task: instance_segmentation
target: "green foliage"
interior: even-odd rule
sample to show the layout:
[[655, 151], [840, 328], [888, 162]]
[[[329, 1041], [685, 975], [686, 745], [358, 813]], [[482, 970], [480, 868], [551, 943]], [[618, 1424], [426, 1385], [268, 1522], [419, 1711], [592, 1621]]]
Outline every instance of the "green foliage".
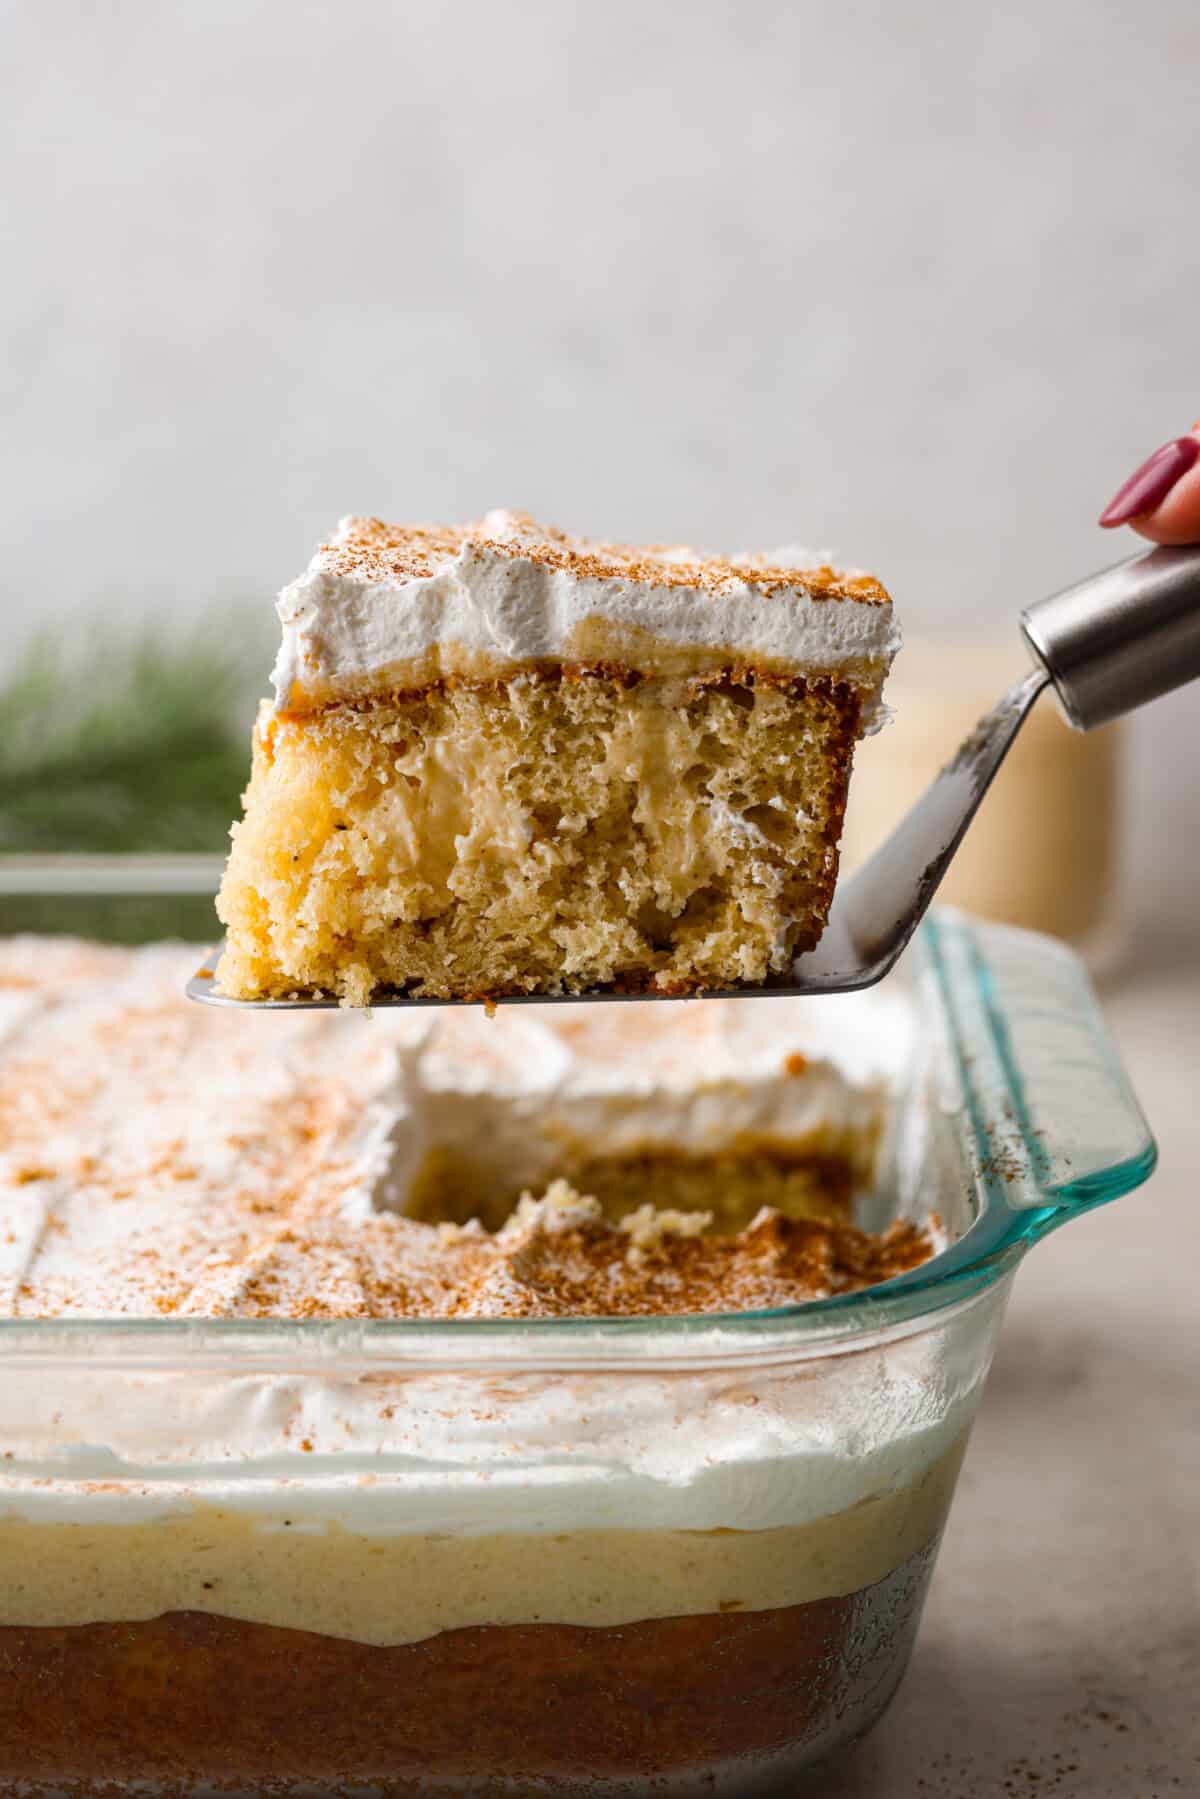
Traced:
[[36, 640], [0, 692], [0, 853], [178, 851], [223, 851], [247, 773], [249, 726], [263, 671], [262, 648], [244, 619], [227, 616], [207, 622], [203, 637], [153, 632], [72, 654], [48, 639]]
[[134, 945], [169, 938], [208, 946], [221, 935], [212, 897], [196, 895], [131, 896], [61, 895], [7, 895], [0, 891], [0, 934], [70, 935], [102, 942]]

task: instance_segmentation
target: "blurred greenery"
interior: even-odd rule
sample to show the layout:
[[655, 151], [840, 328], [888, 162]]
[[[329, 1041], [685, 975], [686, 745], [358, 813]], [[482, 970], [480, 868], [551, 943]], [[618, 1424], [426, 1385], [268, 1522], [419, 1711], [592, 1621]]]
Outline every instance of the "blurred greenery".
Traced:
[[[0, 691], [0, 853], [163, 851], [216, 851], [224, 847], [248, 768], [247, 658], [233, 629], [185, 639], [153, 634], [127, 642], [107, 642], [96, 654], [71, 653], [45, 638], [36, 639]], [[256, 660], [256, 688], [263, 665]]]
[[222, 929], [216, 916], [212, 897], [197, 895], [124, 896], [0, 895], [0, 936], [22, 933], [49, 935], [71, 935], [106, 943], [137, 944], [169, 938], [209, 946], [219, 939]]
[[[206, 621], [203, 634], [150, 630], [106, 640], [93, 651], [84, 625], [75, 648], [61, 638], [36, 637], [0, 687], [0, 853], [224, 852], [248, 771], [250, 726], [257, 697], [265, 684], [267, 646], [244, 613], [227, 612]], [[167, 934], [201, 940], [215, 934], [213, 905], [207, 897], [123, 898], [0, 896], [0, 930], [66, 931], [126, 942]]]

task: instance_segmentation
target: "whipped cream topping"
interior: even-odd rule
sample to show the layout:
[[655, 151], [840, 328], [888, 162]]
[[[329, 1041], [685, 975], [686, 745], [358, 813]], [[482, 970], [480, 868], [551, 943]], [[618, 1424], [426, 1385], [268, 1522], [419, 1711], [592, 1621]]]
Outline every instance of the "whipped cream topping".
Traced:
[[[532, 1271], [551, 1219], [544, 1206], [494, 1237], [473, 1225], [435, 1227], [404, 1216], [413, 1182], [431, 1154], [450, 1149], [512, 1192], [544, 1189], [571, 1148], [607, 1157], [662, 1149], [699, 1156], [758, 1142], [860, 1157], [866, 1176], [891, 1072], [901, 1068], [911, 1027], [905, 1002], [871, 994], [827, 1002], [762, 1000], [542, 1008], [541, 1014], [446, 1011], [432, 1027], [405, 1014], [298, 1013], [269, 1021], [189, 1006], [181, 992], [197, 952], [168, 946], [131, 952], [21, 939], [0, 946], [0, 1311], [16, 1316], [518, 1316], [564, 1309]], [[694, 1273], [705, 1310], [721, 1309], [722, 1278], [734, 1309], [837, 1290], [839, 1262], [822, 1274], [799, 1227], [777, 1242], [747, 1237], [742, 1258], [722, 1274], [718, 1247]], [[627, 1259], [636, 1246], [627, 1234], [585, 1219], [578, 1247], [594, 1261]], [[687, 1310], [686, 1293], [674, 1305], [644, 1297], [650, 1310]], [[646, 1286], [630, 1262], [629, 1294]]]
[[878, 720], [878, 691], [900, 641], [887, 594], [869, 575], [836, 571], [814, 553], [792, 548], [768, 556], [707, 557], [685, 547], [637, 549], [570, 538], [514, 512], [493, 511], [477, 524], [458, 528], [406, 528], [355, 517], [343, 518], [333, 538], [319, 549], [306, 573], [283, 590], [276, 605], [284, 633], [273, 677], [279, 709], [298, 711], [362, 692], [425, 683], [448, 674], [491, 675], [545, 662], [621, 662], [642, 672], [674, 667], [697, 672], [734, 663], [765, 664], [781, 671], [838, 676], [863, 688], [865, 727]]
[[542, 1533], [590, 1529], [770, 1529], [824, 1517], [902, 1485], [946, 1450], [970, 1422], [983, 1373], [973, 1363], [945, 1382], [946, 1342], [938, 1331], [853, 1357], [832, 1358], [814, 1381], [792, 1363], [754, 1369], [559, 1371], [377, 1369], [365, 1378], [208, 1369], [169, 1380], [131, 1370], [124, 1378], [80, 1364], [56, 1385], [53, 1414], [46, 1404], [46, 1369], [24, 1372], [0, 1397], [9, 1456], [0, 1475], [0, 1505], [60, 1521], [128, 1522], [168, 1515], [202, 1500], [266, 1518], [281, 1512], [297, 1523], [335, 1520], [375, 1537], [445, 1530], [476, 1536], [500, 1529]]

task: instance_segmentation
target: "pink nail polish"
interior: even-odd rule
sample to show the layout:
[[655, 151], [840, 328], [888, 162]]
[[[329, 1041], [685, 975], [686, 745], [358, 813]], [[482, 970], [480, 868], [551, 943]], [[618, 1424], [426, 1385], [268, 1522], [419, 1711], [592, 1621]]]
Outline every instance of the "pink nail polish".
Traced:
[[1166, 443], [1153, 453], [1121, 486], [1099, 518], [1100, 526], [1112, 528], [1148, 514], [1160, 505], [1184, 474], [1193, 467], [1200, 455], [1200, 442], [1195, 437], [1185, 436]]

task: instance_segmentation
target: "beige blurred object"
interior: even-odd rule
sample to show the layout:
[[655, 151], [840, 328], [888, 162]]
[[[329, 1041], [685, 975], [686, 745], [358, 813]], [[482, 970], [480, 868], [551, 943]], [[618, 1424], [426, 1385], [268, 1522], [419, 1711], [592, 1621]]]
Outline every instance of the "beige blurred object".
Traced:
[[[1094, 963], [1110, 965], [1120, 941], [1120, 853], [1118, 832], [1124, 728], [1116, 724], [1085, 735], [1067, 726], [1049, 692], [1035, 706], [953, 862], [938, 895], [939, 903], [1062, 937], [1083, 949]], [[1030, 666], [1019, 644], [959, 645], [919, 640], [906, 642], [884, 696], [895, 716], [880, 733], [860, 744], [856, 755], [843, 842], [843, 870], [850, 873], [884, 840], [981, 717]]]

